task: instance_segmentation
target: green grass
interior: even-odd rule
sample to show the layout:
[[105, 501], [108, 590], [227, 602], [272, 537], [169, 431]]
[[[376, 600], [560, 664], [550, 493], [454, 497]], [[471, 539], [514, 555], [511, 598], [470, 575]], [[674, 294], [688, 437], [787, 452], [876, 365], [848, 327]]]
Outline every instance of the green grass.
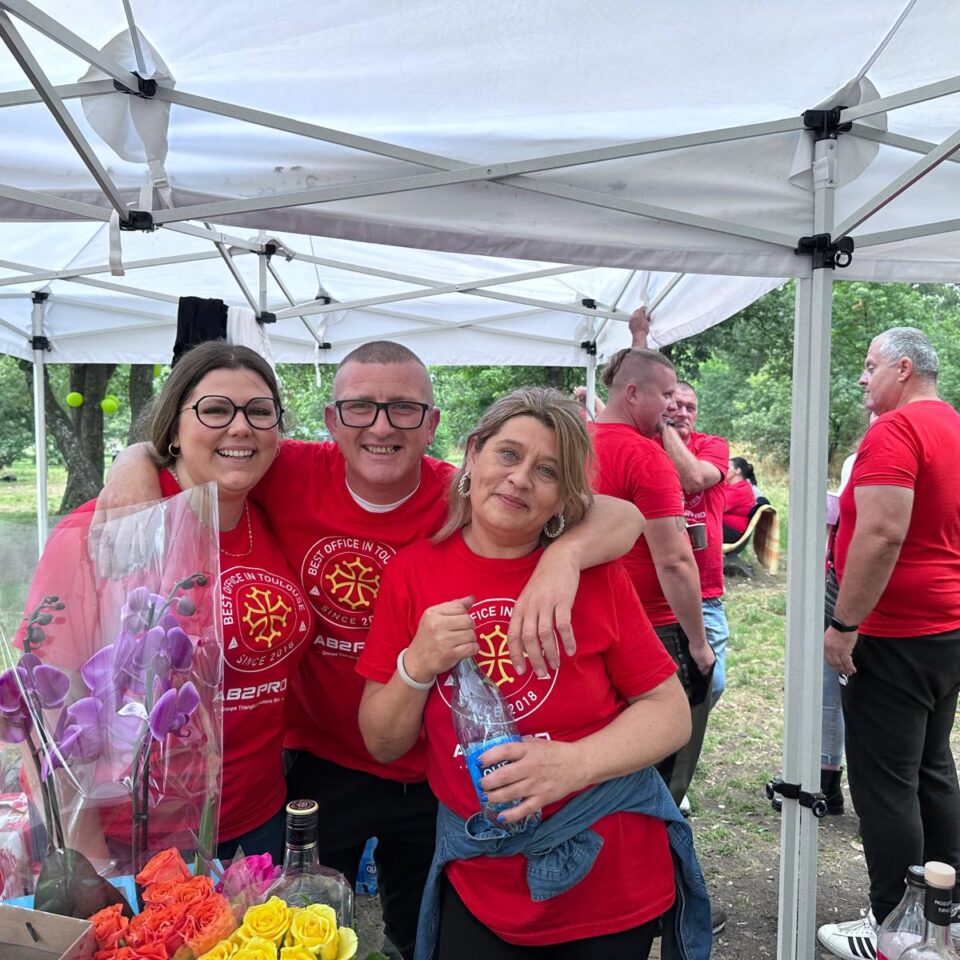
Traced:
[[[27, 460], [21, 460], [1, 470], [0, 475], [9, 475], [16, 476], [16, 482], [0, 482], [0, 521], [21, 521], [35, 523], [36, 515], [36, 468], [34, 462]], [[53, 517], [58, 510], [66, 484], [66, 467], [51, 464], [48, 469], [48, 514]]]

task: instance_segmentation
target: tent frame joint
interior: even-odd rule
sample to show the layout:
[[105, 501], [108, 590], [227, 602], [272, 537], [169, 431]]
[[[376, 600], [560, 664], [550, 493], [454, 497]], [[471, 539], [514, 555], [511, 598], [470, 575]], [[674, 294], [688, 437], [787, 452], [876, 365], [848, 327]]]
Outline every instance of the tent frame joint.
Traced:
[[31, 301], [35, 304], [43, 304], [50, 296], [50, 291], [34, 291], [31, 295]]
[[580, 342], [580, 347], [585, 350], [586, 354], [592, 357], [597, 355], [597, 344], [596, 340], [585, 340]]
[[156, 228], [154, 221], [153, 215], [150, 211], [134, 210], [127, 210], [127, 216], [119, 222], [120, 229], [124, 231], [134, 231], [153, 232]]
[[275, 313], [263, 311], [256, 318], [258, 323], [263, 324], [272, 324], [277, 322], [277, 317]]
[[48, 337], [41, 335], [30, 337], [31, 347], [32, 351], [39, 351], [52, 352], [52, 344]]
[[839, 133], [849, 132], [852, 128], [852, 122], [841, 123], [840, 119], [842, 111], [847, 108], [843, 106], [837, 106], [827, 109], [813, 109], [805, 110], [802, 115], [804, 127], [813, 132], [817, 141], [829, 139], [837, 139]]
[[158, 88], [158, 84], [155, 79], [145, 78], [134, 70], [131, 75], [136, 78], [137, 84], [137, 89], [133, 89], [118, 80], [114, 79], [113, 82], [114, 88], [119, 92], [145, 99], [153, 99], [156, 95]]
[[828, 232], [799, 238], [797, 246], [794, 251], [796, 255], [810, 255], [813, 270], [824, 269], [845, 268], [849, 266], [853, 259], [854, 239], [849, 236], [842, 237], [834, 241]]
[[778, 794], [783, 798], [797, 800], [801, 807], [809, 808], [815, 818], [820, 819], [827, 815], [827, 804], [825, 796], [821, 791], [811, 792], [803, 790], [801, 784], [787, 782], [779, 778], [774, 778], [765, 785], [765, 792], [768, 799], [772, 802]]

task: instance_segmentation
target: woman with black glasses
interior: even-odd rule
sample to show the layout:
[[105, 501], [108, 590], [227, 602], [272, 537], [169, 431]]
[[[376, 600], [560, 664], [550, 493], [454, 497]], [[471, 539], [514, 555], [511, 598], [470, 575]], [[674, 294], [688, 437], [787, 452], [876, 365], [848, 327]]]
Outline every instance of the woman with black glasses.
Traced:
[[[174, 368], [152, 408], [149, 433], [164, 498], [213, 480], [218, 490], [223, 651], [223, 767], [217, 856], [228, 861], [240, 846], [246, 855], [269, 852], [277, 862], [283, 852], [285, 786], [282, 767], [283, 712], [288, 680], [297, 667], [312, 634], [312, 615], [298, 578], [290, 568], [263, 512], [246, 497], [276, 458], [283, 422], [278, 384], [270, 366], [253, 350], [219, 341], [200, 344], [186, 353]], [[86, 558], [68, 557], [57, 546], [57, 528], [52, 537], [32, 583], [27, 609], [41, 596], [63, 592], [64, 564], [84, 565]], [[64, 647], [72, 648], [82, 662], [94, 651], [85, 651], [82, 624], [64, 620], [46, 627], [62, 664]], [[95, 502], [91, 501], [60, 522], [64, 529], [89, 526]], [[129, 816], [125, 824], [103, 824], [109, 843], [129, 843]], [[150, 819], [150, 850], [171, 846], [162, 824]], [[171, 758], [171, 773], [176, 773], [177, 760]]]

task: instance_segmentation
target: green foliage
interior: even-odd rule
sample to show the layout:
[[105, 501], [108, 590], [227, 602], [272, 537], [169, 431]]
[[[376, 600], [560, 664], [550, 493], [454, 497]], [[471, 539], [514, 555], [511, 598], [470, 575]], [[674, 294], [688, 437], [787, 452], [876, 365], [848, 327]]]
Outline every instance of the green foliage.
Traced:
[[[735, 446], [747, 448], [782, 466], [789, 462], [794, 334], [794, 285], [790, 283], [761, 299], [730, 320], [668, 349], [681, 377], [691, 380], [699, 390], [700, 410], [699, 428], [725, 437]], [[955, 406], [960, 398], [960, 293], [955, 285], [884, 284], [840, 281], [834, 285], [831, 339], [831, 397], [829, 417], [828, 456], [841, 458], [854, 450], [867, 422], [858, 381], [869, 342], [879, 333], [893, 326], [916, 326], [925, 331], [940, 355], [940, 394]]]

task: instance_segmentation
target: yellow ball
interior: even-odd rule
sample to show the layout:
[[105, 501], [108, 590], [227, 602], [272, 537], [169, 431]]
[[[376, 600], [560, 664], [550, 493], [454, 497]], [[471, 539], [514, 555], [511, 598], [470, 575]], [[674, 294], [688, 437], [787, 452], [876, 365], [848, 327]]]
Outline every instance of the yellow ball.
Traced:
[[119, 402], [116, 396], [111, 395], [107, 395], [100, 401], [100, 407], [104, 414], [109, 415], [115, 414], [119, 408]]
[[161, 374], [162, 370], [162, 364], [155, 364], [153, 368], [153, 376], [158, 378]]
[[78, 392], [69, 392], [66, 397], [66, 402], [68, 406], [75, 408], [80, 407], [84, 402], [84, 398], [82, 394]]

